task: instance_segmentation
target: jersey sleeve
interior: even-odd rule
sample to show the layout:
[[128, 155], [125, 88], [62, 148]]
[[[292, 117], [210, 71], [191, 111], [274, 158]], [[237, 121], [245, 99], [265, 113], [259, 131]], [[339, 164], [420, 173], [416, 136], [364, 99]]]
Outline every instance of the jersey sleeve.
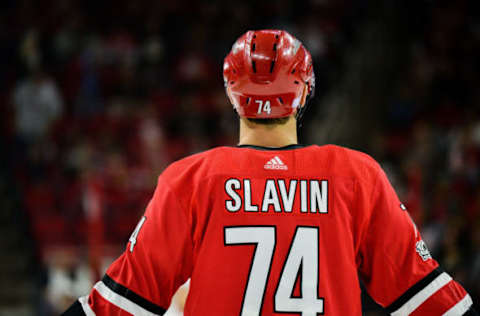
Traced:
[[64, 315], [163, 315], [170, 304], [171, 298], [180, 285], [184, 283], [191, 275], [192, 263], [192, 242], [189, 215], [182, 207], [175, 193], [164, 178], [160, 176], [154, 195], [147, 207], [145, 214], [138, 224], [128, 242], [125, 250], [121, 256], [111, 264], [102, 280], [95, 284], [90, 294], [86, 297], [81, 297]]
[[365, 206], [371, 211], [364, 236], [360, 246], [359, 260], [359, 271], [367, 290], [374, 300], [387, 309], [390, 314], [395, 316], [406, 315], [474, 315], [471, 310], [472, 300], [463, 287], [453, 280], [449, 274], [441, 270], [438, 263], [431, 256], [416, 227], [406, 209], [401, 203], [383, 171], [378, 167], [374, 186], [365, 199]]

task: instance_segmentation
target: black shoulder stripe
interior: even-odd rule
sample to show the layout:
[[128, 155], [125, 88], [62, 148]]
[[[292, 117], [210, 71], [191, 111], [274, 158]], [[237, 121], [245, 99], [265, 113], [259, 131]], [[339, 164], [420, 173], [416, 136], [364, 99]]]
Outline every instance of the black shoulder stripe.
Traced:
[[462, 315], [465, 316], [479, 316], [479, 315], [475, 310], [473, 307], [471, 308], [464, 314]]
[[439, 268], [436, 268], [430, 273], [411, 287], [402, 295], [385, 309], [390, 313], [393, 313], [401, 307], [420, 291], [430, 284], [433, 280], [439, 276], [444, 271]]
[[76, 315], [86, 316], [80, 303], [77, 299], [66, 311], [61, 314], [61, 316], [78, 316]]
[[167, 310], [151, 302], [137, 294], [131, 290], [116, 282], [112, 278], [105, 274], [102, 281], [106, 286], [119, 295], [124, 297], [152, 313], [159, 315], [163, 315]]

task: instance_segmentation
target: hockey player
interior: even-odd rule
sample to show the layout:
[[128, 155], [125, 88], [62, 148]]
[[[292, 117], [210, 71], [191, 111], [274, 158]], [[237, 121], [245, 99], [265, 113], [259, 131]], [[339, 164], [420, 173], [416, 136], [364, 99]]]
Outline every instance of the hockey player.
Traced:
[[361, 315], [359, 276], [363, 281], [370, 295], [393, 315], [477, 315], [472, 308], [472, 300], [465, 290], [446, 273], [431, 256], [418, 231], [379, 165], [366, 154], [336, 146], [304, 146], [297, 143], [296, 124], [315, 85], [311, 56], [302, 44], [287, 32], [278, 30], [248, 31], [237, 40], [224, 62], [224, 80], [227, 94], [240, 118], [239, 146], [217, 148], [185, 158], [170, 165], [159, 177], [157, 187], [144, 215], [131, 236], [124, 252], [110, 267], [88, 296], [80, 298], [64, 315], [163, 315], [178, 287], [191, 277], [190, 292], [186, 302], [185, 315], [204, 316], [261, 315], [342, 316]]

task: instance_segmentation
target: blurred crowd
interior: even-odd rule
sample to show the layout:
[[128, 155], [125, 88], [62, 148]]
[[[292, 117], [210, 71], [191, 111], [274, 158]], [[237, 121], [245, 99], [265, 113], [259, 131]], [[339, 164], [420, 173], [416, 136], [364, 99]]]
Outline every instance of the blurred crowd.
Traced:
[[[344, 50], [362, 17], [363, 1], [307, 1], [300, 3], [285, 1], [238, 1], [234, 5], [219, 1], [208, 2], [118, 1], [23, 1], [7, 3], [2, 18], [9, 27], [0, 29], [0, 58], [10, 61], [0, 73], [0, 101], [2, 105], [2, 142], [9, 147], [3, 168], [7, 169], [22, 197], [19, 210], [25, 213], [39, 262], [47, 267], [44, 315], [63, 309], [75, 297], [86, 292], [108, 262], [120, 253], [151, 195], [158, 175], [169, 163], [186, 155], [220, 145], [235, 145], [237, 129], [236, 117], [223, 91], [222, 63], [234, 40], [248, 29], [271, 27], [286, 29], [300, 38], [312, 53], [319, 87], [318, 99], [331, 88], [343, 64]], [[444, 7], [440, 6], [426, 10], [424, 28], [419, 30], [396, 86], [391, 91], [391, 101], [383, 107], [384, 120], [366, 151], [381, 162], [434, 254], [448, 271], [471, 291], [477, 302], [480, 295], [480, 97], [477, 86], [480, 81], [480, 18], [472, 16], [472, 1], [459, 1]], [[315, 116], [315, 108], [307, 113]], [[302, 135], [307, 143], [309, 135]]]
[[382, 162], [390, 178], [422, 233], [434, 257], [470, 291], [477, 303], [480, 296], [480, 93], [478, 89], [480, 78], [480, 4], [474, 1], [459, 1], [437, 6], [425, 12], [425, 24], [423, 29], [418, 30], [418, 37], [411, 45], [408, 65], [400, 73], [398, 83], [391, 93], [391, 100], [385, 108], [385, 120], [371, 144], [370, 153]]
[[[308, 3], [295, 6], [287, 1], [278, 1], [261, 4], [254, 1], [241, 2], [231, 5], [219, 1], [200, 4], [192, 1], [166, 3], [157, 1], [136, 2], [126, 1], [46, 1], [41, 4], [31, 1], [19, 1], [9, 7], [8, 13], [3, 16], [10, 28], [0, 30], [6, 49], [1, 52], [12, 61], [0, 75], [2, 87], [1, 102], [9, 105], [2, 116], [2, 137], [11, 149], [8, 164], [22, 199], [20, 207], [26, 214], [39, 262], [46, 266], [46, 300], [41, 308], [46, 315], [63, 310], [76, 296], [86, 294], [92, 281], [99, 278], [106, 264], [120, 253], [152, 194], [158, 175], [167, 164], [186, 155], [220, 145], [235, 145], [237, 138], [236, 116], [224, 93], [222, 73], [223, 60], [236, 38], [249, 29], [270, 27], [285, 28], [300, 34], [316, 60], [334, 69], [343, 36], [348, 36], [350, 30], [344, 23], [350, 13], [347, 1], [334, 4]], [[327, 82], [328, 72], [317, 80]]]

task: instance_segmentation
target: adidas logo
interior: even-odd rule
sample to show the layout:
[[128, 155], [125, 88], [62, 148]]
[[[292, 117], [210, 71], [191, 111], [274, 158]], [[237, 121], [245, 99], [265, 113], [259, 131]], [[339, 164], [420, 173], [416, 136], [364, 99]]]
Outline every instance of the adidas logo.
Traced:
[[271, 170], [287, 170], [288, 168], [288, 166], [283, 163], [281, 159], [277, 156], [275, 156], [275, 157], [271, 159], [264, 165], [264, 169]]

